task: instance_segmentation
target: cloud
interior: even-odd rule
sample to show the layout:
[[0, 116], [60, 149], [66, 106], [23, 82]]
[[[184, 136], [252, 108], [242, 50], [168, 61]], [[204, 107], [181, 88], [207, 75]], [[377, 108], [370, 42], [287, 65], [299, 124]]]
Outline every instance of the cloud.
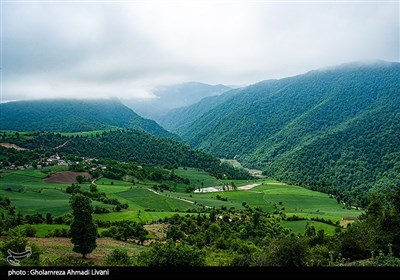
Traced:
[[71, 3], [59, 2], [3, 2], [3, 51], [3, 100], [27, 99], [50, 97], [85, 97], [89, 98], [115, 96], [123, 98], [152, 97], [152, 91], [157, 85], [178, 83], [188, 81], [197, 81], [214, 84], [247, 84], [266, 79], [283, 77], [300, 73], [313, 69], [355, 60], [378, 59], [399, 61], [399, 3], [297, 3], [181, 1], [153, 2], [130, 2], [129, 3], [75, 2]]

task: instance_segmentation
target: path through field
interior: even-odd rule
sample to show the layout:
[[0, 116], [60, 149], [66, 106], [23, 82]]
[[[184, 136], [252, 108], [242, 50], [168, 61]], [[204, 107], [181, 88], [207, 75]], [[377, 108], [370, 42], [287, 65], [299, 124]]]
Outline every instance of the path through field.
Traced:
[[27, 149], [20, 147], [14, 144], [8, 143], [0, 143], [0, 146], [2, 146], [6, 148], [13, 148], [17, 150], [27, 150]]
[[71, 140], [67, 140], [67, 141], [60, 145], [54, 148], [55, 150], [63, 147]]
[[154, 193], [155, 194], [162, 196], [171, 198], [182, 201], [193, 204], [196, 202], [185, 199], [177, 197], [170, 197], [162, 194], [152, 189], [148, 188], [147, 190]]

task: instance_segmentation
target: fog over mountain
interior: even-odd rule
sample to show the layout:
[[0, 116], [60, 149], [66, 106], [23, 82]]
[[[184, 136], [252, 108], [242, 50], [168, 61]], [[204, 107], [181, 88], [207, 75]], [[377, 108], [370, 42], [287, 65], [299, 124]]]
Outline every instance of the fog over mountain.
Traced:
[[209, 84], [248, 85], [266, 79], [287, 77], [323, 67], [356, 60], [377, 59], [399, 62], [399, 2], [303, 2], [277, 3], [258, 1], [151, 1], [96, 2], [2, 1], [2, 89], [0, 100], [13, 100], [62, 97], [67, 98], [93, 98], [116, 97], [121, 99], [144, 98], [154, 98], [160, 86], [174, 85], [190, 81], [196, 81]]

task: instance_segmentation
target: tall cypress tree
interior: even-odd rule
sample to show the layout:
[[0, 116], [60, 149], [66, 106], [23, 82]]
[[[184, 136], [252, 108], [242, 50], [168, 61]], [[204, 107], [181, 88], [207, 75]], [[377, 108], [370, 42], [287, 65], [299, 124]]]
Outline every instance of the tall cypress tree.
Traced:
[[92, 217], [93, 209], [90, 198], [87, 197], [81, 194], [76, 194], [71, 197], [70, 204], [73, 211], [73, 215], [74, 219], [70, 226], [71, 236], [71, 242], [74, 244], [73, 251], [82, 254], [82, 257], [85, 258], [87, 254], [92, 252], [96, 248], [97, 228], [93, 221]]

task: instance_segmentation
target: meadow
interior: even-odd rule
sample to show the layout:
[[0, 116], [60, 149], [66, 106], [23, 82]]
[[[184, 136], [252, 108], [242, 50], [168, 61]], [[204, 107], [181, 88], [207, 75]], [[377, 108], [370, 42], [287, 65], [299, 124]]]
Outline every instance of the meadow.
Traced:
[[[237, 187], [256, 183], [260, 185], [248, 190], [235, 190], [207, 193], [165, 192], [155, 192], [150, 188], [158, 182], [146, 181], [137, 183], [102, 178], [96, 181], [98, 190], [105, 193], [110, 198], [116, 198], [122, 203], [127, 203], [130, 207], [126, 210], [101, 214], [94, 214], [94, 220], [107, 221], [132, 220], [148, 223], [176, 214], [185, 215], [192, 209], [202, 210], [211, 207], [233, 209], [243, 209], [248, 206], [254, 208], [258, 207], [272, 214], [280, 215], [284, 213], [287, 217], [295, 215], [304, 219], [316, 218], [330, 220], [334, 222], [340, 221], [344, 217], [357, 217], [362, 212], [355, 209], [348, 209], [326, 194], [310, 190], [297, 186], [288, 185], [269, 179], [247, 180], [219, 180], [205, 172], [190, 168], [186, 169], [180, 168], [175, 171], [179, 176], [190, 179], [191, 183], [197, 185], [203, 183], [204, 188], [218, 185], [234, 183]], [[43, 181], [48, 175], [48, 170], [20, 170], [3, 172], [0, 176], [0, 196], [9, 198], [19, 211], [24, 214], [32, 214], [39, 213], [43, 215], [50, 212], [55, 217], [70, 213], [69, 200], [71, 196], [65, 190], [68, 184], [51, 184]], [[307, 220], [299, 221], [284, 221], [283, 225], [298, 233], [303, 233]], [[309, 220], [317, 229], [324, 229], [327, 234], [333, 234], [334, 227], [327, 224]], [[109, 209], [114, 207], [94, 200], [93, 204]], [[90, 183], [81, 184], [81, 190], [89, 190]], [[47, 230], [37, 226], [40, 235]]]

